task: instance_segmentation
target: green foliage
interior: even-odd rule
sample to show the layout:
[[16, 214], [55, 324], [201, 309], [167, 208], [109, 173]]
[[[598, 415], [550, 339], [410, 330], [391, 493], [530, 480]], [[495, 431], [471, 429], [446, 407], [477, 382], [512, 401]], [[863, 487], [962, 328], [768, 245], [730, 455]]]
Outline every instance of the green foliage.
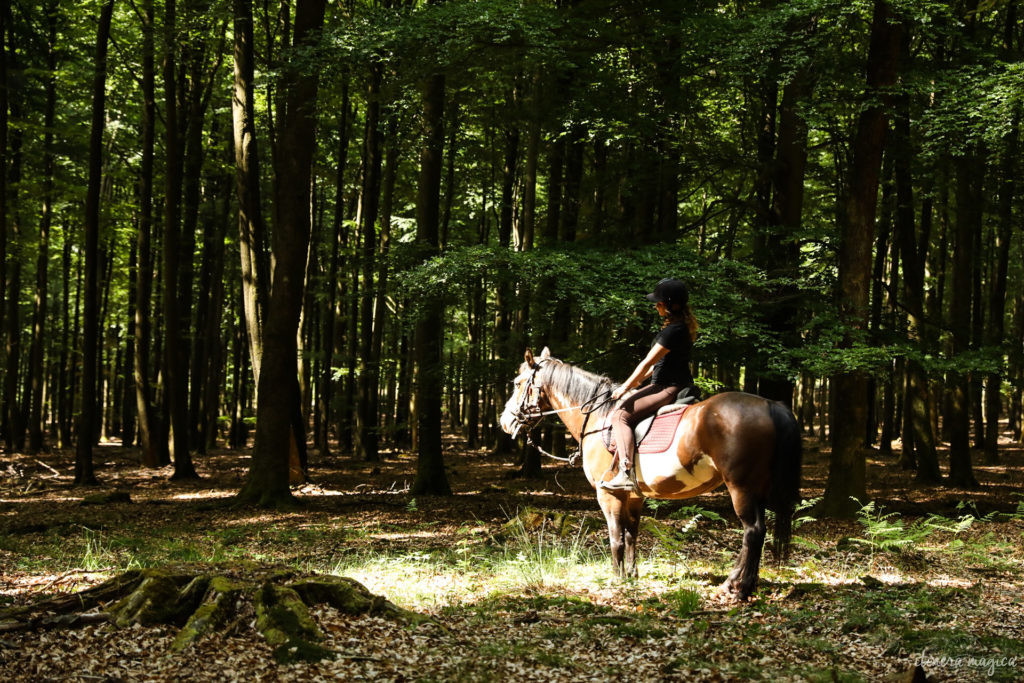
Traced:
[[922, 524], [905, 525], [897, 512], [884, 513], [874, 501], [870, 501], [859, 509], [856, 516], [863, 529], [865, 536], [861, 538], [851, 538], [852, 542], [866, 546], [873, 552], [901, 552], [911, 550], [931, 533], [932, 529]]

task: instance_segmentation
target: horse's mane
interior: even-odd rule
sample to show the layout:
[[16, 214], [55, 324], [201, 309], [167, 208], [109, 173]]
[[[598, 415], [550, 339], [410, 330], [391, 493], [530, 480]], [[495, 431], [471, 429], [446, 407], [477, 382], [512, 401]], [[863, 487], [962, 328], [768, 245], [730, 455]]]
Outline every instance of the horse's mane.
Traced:
[[607, 377], [587, 371], [555, 358], [552, 358], [543, 365], [541, 372], [541, 382], [562, 393], [577, 405], [581, 405], [594, 398], [591, 405], [593, 417], [602, 417], [611, 409], [613, 402], [605, 400], [608, 396], [598, 397], [599, 392], [607, 391], [608, 395], [617, 384]]

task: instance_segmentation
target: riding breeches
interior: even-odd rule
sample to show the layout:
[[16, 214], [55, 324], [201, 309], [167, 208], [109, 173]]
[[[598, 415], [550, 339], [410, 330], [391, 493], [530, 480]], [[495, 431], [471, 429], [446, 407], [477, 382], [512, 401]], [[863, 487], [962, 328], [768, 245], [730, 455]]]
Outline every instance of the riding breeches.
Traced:
[[644, 419], [655, 413], [661, 407], [674, 402], [680, 390], [678, 386], [664, 386], [649, 384], [627, 397], [611, 417], [612, 432], [615, 440], [618, 455], [627, 469], [632, 466], [635, 448], [634, 429]]

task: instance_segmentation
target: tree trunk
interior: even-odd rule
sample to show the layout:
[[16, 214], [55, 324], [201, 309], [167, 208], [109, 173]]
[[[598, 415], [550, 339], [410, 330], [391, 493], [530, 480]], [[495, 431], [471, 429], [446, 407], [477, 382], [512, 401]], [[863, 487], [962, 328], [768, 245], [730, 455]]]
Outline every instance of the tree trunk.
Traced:
[[[1004, 141], [1005, 146], [1002, 153], [997, 226], [995, 238], [995, 270], [989, 293], [986, 345], [993, 348], [1001, 348], [1004, 340], [1005, 303], [1007, 292], [1007, 277], [1013, 226], [1013, 207], [1015, 188], [1016, 161], [1018, 153], [1020, 114], [1015, 117], [1010, 131]], [[999, 419], [1001, 404], [1002, 375], [998, 373], [991, 373], [986, 378], [985, 403], [985, 435], [984, 448], [986, 463], [992, 465], [999, 463], [998, 453]]]
[[92, 447], [96, 424], [97, 391], [95, 358], [98, 344], [98, 297], [97, 280], [98, 268], [99, 204], [102, 179], [102, 144], [105, 125], [105, 106], [107, 51], [114, 1], [106, 0], [102, 6], [98, 24], [94, 70], [89, 162], [89, 176], [87, 189], [84, 226], [85, 238], [84, 250], [85, 260], [84, 312], [82, 330], [82, 372], [81, 405], [78, 426], [74, 483], [89, 485], [97, 483], [93, 468]]
[[322, 373], [318, 383], [318, 407], [320, 430], [314, 439], [322, 460], [329, 455], [329, 437], [332, 414], [333, 389], [335, 384], [333, 366], [338, 288], [340, 248], [344, 226], [344, 180], [347, 163], [350, 107], [348, 82], [347, 78], [342, 85], [342, 101], [339, 125], [339, 139], [333, 219], [332, 223], [330, 257], [325, 279], [329, 292], [324, 301], [324, 307], [321, 313], [322, 345], [321, 351], [323, 359]]
[[135, 414], [135, 390], [132, 372], [132, 367], [134, 362], [135, 324], [135, 309], [137, 305], [137, 275], [138, 265], [137, 246], [134, 242], [130, 245], [129, 256], [128, 293], [128, 318], [125, 342], [125, 351], [118, 374], [121, 379], [121, 441], [123, 447], [132, 447], [135, 443], [135, 427], [136, 423]]
[[138, 261], [135, 316], [134, 377], [141, 458], [143, 466], [155, 468], [161, 464], [154, 441], [156, 430], [150, 374], [151, 324], [151, 302], [153, 282], [153, 258], [151, 244], [153, 204], [153, 182], [155, 127], [154, 28], [153, 0], [144, 0], [142, 13], [143, 29], [142, 70], [142, 141], [139, 188], [139, 211], [137, 241]]
[[[441, 436], [441, 418], [443, 379], [442, 338], [444, 323], [444, 304], [439, 293], [432, 293], [422, 304], [424, 309], [416, 323], [416, 379], [415, 394], [418, 443], [418, 462], [417, 475], [411, 490], [413, 494], [451, 495], [451, 491], [444, 466]], [[445, 78], [441, 73], [427, 77], [423, 92], [423, 122], [425, 137], [420, 156], [420, 170], [417, 197], [417, 242], [424, 259], [432, 257], [439, 249], [439, 208], [442, 165], [443, 161]]]
[[180, 262], [181, 216], [181, 197], [183, 177], [181, 134], [178, 121], [179, 108], [175, 52], [178, 48], [178, 35], [176, 15], [176, 0], [166, 0], [164, 31], [165, 157], [165, 197], [163, 234], [162, 311], [164, 319], [164, 365], [163, 369], [165, 418], [169, 423], [171, 438], [171, 453], [174, 465], [173, 480], [198, 478], [189, 453], [188, 431], [188, 387], [184, 353], [187, 346], [181, 332], [180, 306], [177, 294]]
[[[852, 148], [852, 159], [845, 219], [842, 223], [839, 252], [839, 308], [844, 321], [856, 331], [866, 328], [871, 268], [871, 254], [880, 170], [887, 125], [886, 111], [882, 103], [877, 101], [864, 108], [859, 116]], [[867, 383], [864, 371], [840, 373], [832, 379], [832, 413], [841, 417], [832, 421], [832, 449], [822, 512], [831, 515], [849, 515], [856, 511], [851, 498], [866, 502], [865, 454], [863, 448], [863, 437], [866, 427]], [[881, 91], [895, 83], [902, 27], [885, 0], [875, 0], [867, 72], [867, 97], [872, 100], [879, 97]], [[851, 337], [844, 340], [847, 347], [854, 342]]]
[[238, 220], [243, 302], [250, 360], [255, 381], [259, 382], [263, 341], [262, 333], [269, 279], [269, 262], [266, 257], [266, 229], [260, 198], [260, 161], [255, 128], [254, 95], [254, 57], [252, 0], [234, 0], [234, 94], [232, 102], [236, 179], [236, 187], [239, 210]]
[[[379, 426], [382, 412], [379, 405], [380, 375], [379, 370], [383, 349], [385, 327], [388, 316], [387, 292], [388, 274], [388, 259], [391, 237], [391, 223], [394, 206], [394, 198], [399, 160], [398, 134], [397, 123], [393, 115], [388, 125], [386, 141], [385, 164], [382, 181], [382, 193], [377, 283], [371, 344], [371, 357], [378, 369], [374, 390], [369, 396], [371, 404], [368, 408], [369, 414], [373, 415]], [[378, 428], [378, 442], [380, 437]]]
[[[923, 351], [927, 351], [928, 336], [925, 331], [924, 282], [925, 257], [931, 231], [930, 197], [922, 208], [921, 231], [920, 239], [915, 239], [913, 190], [911, 164], [913, 151], [910, 146], [910, 112], [908, 96], [901, 96], [895, 123], [894, 176], [896, 187], [897, 203], [895, 219], [895, 239], [899, 245], [903, 275], [903, 299], [907, 315], [907, 335], [912, 344]], [[919, 360], [912, 355], [907, 358], [904, 419], [906, 426], [903, 433], [911, 435], [911, 439], [904, 438], [900, 464], [905, 469], [916, 468], [918, 481], [935, 483], [941, 480], [937, 456], [927, 376]], [[905, 60], [909, 53], [909, 34], [903, 38], [901, 51]]]
[[[970, 351], [971, 337], [972, 272], [975, 261], [975, 233], [978, 228], [975, 216], [979, 182], [975, 175], [977, 170], [977, 150], [973, 149], [956, 160], [956, 220], [952, 260], [950, 316], [954, 357]], [[947, 385], [950, 389], [948, 418], [950, 430], [950, 485], [973, 488], [977, 483], [972, 471], [970, 447], [970, 379], [968, 373], [954, 370], [950, 374]]]
[[53, 145], [53, 132], [56, 102], [56, 65], [57, 3], [51, 0], [46, 7], [48, 26], [46, 99], [44, 117], [43, 172], [42, 204], [39, 227], [39, 236], [32, 338], [30, 352], [29, 381], [29, 432], [28, 451], [35, 453], [43, 448], [43, 425], [44, 347], [46, 333], [49, 239], [52, 216], [54, 164]]
[[[6, 8], [0, 8], [0, 333], [4, 330], [5, 316], [4, 303], [7, 299], [8, 221], [7, 171], [9, 165], [8, 138], [9, 85], [7, 67], [8, 56], [7, 37], [8, 12]], [[2, 409], [0, 407], [0, 422], [3, 422]]]
[[[774, 169], [772, 176], [772, 201], [769, 215], [771, 227], [766, 236], [766, 269], [770, 277], [792, 280], [798, 277], [800, 258], [799, 241], [795, 238], [801, 228], [804, 194], [804, 182], [807, 157], [807, 125], [799, 111], [801, 100], [809, 95], [811, 88], [810, 75], [801, 69], [784, 88], [779, 112]], [[773, 301], [765, 317], [769, 328], [785, 348], [796, 348], [799, 344], [797, 313], [798, 309], [797, 288], [790, 283], [773, 288]], [[765, 371], [759, 379], [758, 392], [764, 397], [782, 402], [789, 406], [793, 403], [794, 383], [789, 377]]]
[[369, 90], [367, 97], [366, 130], [364, 141], [364, 170], [361, 222], [361, 254], [362, 284], [360, 310], [359, 352], [361, 363], [359, 378], [356, 441], [356, 457], [366, 461], [379, 461], [377, 400], [379, 369], [378, 360], [373, 357], [372, 333], [377, 247], [376, 233], [380, 198], [383, 149], [380, 110], [381, 87], [383, 66], [379, 61], [371, 65]]
[[[5, 297], [0, 303], [6, 308], [3, 318], [5, 337], [6, 362], [4, 370], [2, 422], [0, 429], [4, 435], [7, 453], [23, 449], [25, 427], [23, 415], [19, 407], [18, 395], [19, 379], [21, 368], [21, 334], [20, 311], [22, 262], [18, 255], [22, 246], [21, 219], [18, 195], [21, 189], [23, 162], [23, 129], [17, 125], [12, 132], [10, 143], [10, 163], [0, 171], [7, 174], [8, 199], [13, 210], [8, 217], [9, 221], [6, 225], [11, 233], [4, 238], [5, 248], [9, 240], [14, 256], [8, 264]], [[22, 101], [16, 97], [8, 100], [11, 114], [16, 121], [23, 120]], [[13, 41], [14, 35], [11, 31], [10, 60], [16, 71], [23, 73], [23, 66], [17, 62], [19, 52]]]
[[[237, 497], [240, 501], [272, 506], [288, 503], [292, 497], [289, 488], [289, 454], [296, 445], [295, 417], [299, 399], [296, 362], [297, 346], [296, 338], [303, 300], [303, 291], [311, 229], [311, 178], [316, 139], [317, 74], [304, 72], [293, 64], [287, 64], [283, 74], [285, 111], [280, 130], [281, 149], [288, 151], [279, 160], [281, 173], [277, 177], [278, 216], [273, 245], [276, 262], [263, 332], [264, 352], [259, 376], [256, 433], [251, 465], [246, 482]], [[325, 0], [297, 0], [293, 37], [297, 48], [308, 47], [318, 38], [325, 11]]]

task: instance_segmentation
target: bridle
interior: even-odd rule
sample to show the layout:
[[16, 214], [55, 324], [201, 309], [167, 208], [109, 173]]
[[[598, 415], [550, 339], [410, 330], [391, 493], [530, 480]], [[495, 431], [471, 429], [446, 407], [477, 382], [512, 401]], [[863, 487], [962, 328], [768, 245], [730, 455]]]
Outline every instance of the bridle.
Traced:
[[[526, 427], [526, 442], [543, 455], [558, 461], [575, 465], [581, 457], [583, 439], [587, 434], [586, 429], [591, 413], [604, 405], [610, 400], [611, 389], [599, 392], [579, 406], [571, 406], [559, 409], [545, 410], [540, 408], [541, 388], [535, 387], [537, 375], [547, 361], [541, 360], [533, 363], [526, 387], [523, 389], [519, 405], [512, 415], [516, 422], [516, 428], [510, 437], [514, 439], [522, 429]], [[562, 457], [551, 454], [533, 441], [532, 432], [540, 423], [544, 417], [580, 408], [584, 418], [577, 449], [569, 457]], [[607, 394], [608, 398], [595, 404], [596, 399]]]
[[537, 375], [547, 361], [542, 360], [532, 364], [530, 375], [526, 381], [526, 385], [521, 391], [521, 397], [519, 405], [512, 415], [516, 422], [516, 429], [511, 435], [514, 439], [525, 425], [527, 428], [527, 434], [529, 439], [529, 433], [545, 416], [559, 412], [561, 410], [549, 411], [543, 411], [540, 407], [540, 388], [535, 386]]

